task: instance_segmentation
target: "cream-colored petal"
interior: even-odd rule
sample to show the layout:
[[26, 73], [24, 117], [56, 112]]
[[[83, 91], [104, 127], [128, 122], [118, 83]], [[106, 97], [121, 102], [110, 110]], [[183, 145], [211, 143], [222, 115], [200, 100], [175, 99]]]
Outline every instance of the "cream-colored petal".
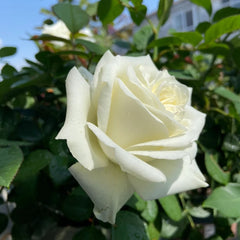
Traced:
[[111, 109], [108, 127], [107, 130], [107, 135], [116, 143], [121, 147], [125, 148], [134, 144], [140, 143], [153, 140], [163, 139], [168, 137], [168, 130], [161, 120], [154, 116], [144, 105], [140, 100], [135, 97], [121, 81], [117, 81], [114, 86], [114, 93], [112, 99]]
[[110, 51], [107, 51], [100, 60], [96, 67], [96, 68], [93, 79], [93, 84], [91, 85], [92, 99], [92, 103], [94, 106], [96, 110], [97, 114], [97, 119], [98, 127], [104, 131], [105, 132], [107, 128], [109, 117], [110, 110], [111, 106], [112, 90], [114, 82], [116, 78], [117, 68], [118, 67], [116, 63], [115, 57], [112, 55]]
[[95, 135], [98, 139], [101, 146], [105, 154], [108, 156], [111, 161], [119, 165], [122, 171], [123, 171], [129, 174], [138, 178], [153, 182], [163, 182], [165, 181], [165, 177], [160, 170], [153, 167], [141, 160], [135, 156], [129, 153], [120, 147], [115, 143], [102, 131], [94, 125], [90, 123], [87, 123], [87, 124], [89, 128]]
[[105, 155], [98, 150], [96, 145], [91, 148], [88, 141], [88, 131], [85, 127], [86, 122], [90, 105], [90, 90], [88, 84], [76, 68], [74, 67], [69, 73], [67, 77], [66, 83], [67, 101], [67, 110], [65, 122], [62, 128], [55, 139], [66, 139], [69, 149], [72, 154], [82, 165], [88, 169], [92, 169], [98, 167], [106, 166], [109, 163]]
[[204, 177], [201, 173], [196, 164], [195, 160], [191, 160], [188, 155], [182, 159], [172, 161], [166, 160], [153, 161], [151, 165], [161, 170], [165, 175], [167, 179], [165, 183], [152, 183], [135, 178], [129, 175], [128, 178], [135, 190], [142, 198], [146, 200], [150, 200], [185, 191], [208, 186], [208, 185], [205, 181]]
[[181, 159], [189, 155], [190, 159], [194, 159], [196, 155], [197, 151], [197, 145], [194, 141], [188, 148], [184, 148], [168, 149], [170, 150], [164, 149], [157, 151], [138, 150], [130, 151], [128, 152], [130, 153], [138, 157], [139, 157], [145, 161], [149, 162], [155, 160], [176, 160]]
[[78, 69], [80, 73], [83, 77], [85, 79], [86, 79], [89, 85], [93, 82], [93, 77], [92, 73], [90, 73], [87, 69], [83, 67], [79, 67]]
[[133, 189], [128, 180], [126, 173], [122, 172], [118, 166], [114, 164], [110, 164], [106, 167], [95, 169], [90, 171], [81, 166], [81, 164], [77, 163], [69, 168], [70, 172], [86, 192], [94, 203], [94, 214], [99, 220], [113, 224], [115, 223], [116, 214], [120, 209], [127, 201], [133, 193]]
[[182, 123], [187, 129], [185, 133], [179, 136], [173, 137], [168, 138], [155, 141], [151, 141], [131, 146], [131, 150], [134, 149], [141, 149], [148, 148], [148, 149], [152, 147], [155, 149], [156, 147], [177, 148], [186, 147], [190, 145], [190, 144], [198, 139], [201, 132], [205, 123], [205, 119], [206, 115], [190, 106], [186, 106], [185, 109], [185, 115], [184, 115]]

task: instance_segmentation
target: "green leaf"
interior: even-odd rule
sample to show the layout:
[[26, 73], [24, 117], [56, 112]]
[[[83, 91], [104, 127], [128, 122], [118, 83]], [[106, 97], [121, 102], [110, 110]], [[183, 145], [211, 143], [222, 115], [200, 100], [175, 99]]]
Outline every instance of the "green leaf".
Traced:
[[25, 159], [16, 177], [16, 181], [22, 181], [27, 179], [31, 177], [32, 176], [37, 175], [40, 170], [46, 167], [54, 156], [48, 151], [46, 150], [38, 149], [40, 150], [36, 150], [30, 153], [26, 160]]
[[93, 16], [97, 15], [98, 3], [99, 2], [94, 2], [96, 3], [88, 4], [88, 5], [86, 9], [87, 14], [92, 17]]
[[96, 228], [92, 226], [90, 227], [86, 227], [82, 229], [78, 232], [76, 233], [72, 239], [73, 240], [106, 240], [106, 239], [100, 230], [96, 229]]
[[211, 23], [206, 21], [204, 22], [199, 23], [197, 27], [196, 26], [196, 31], [200, 33], [205, 33], [207, 29], [211, 26]]
[[193, 45], [194, 46], [195, 46], [200, 43], [201, 40], [203, 39], [201, 34], [197, 32], [177, 32], [172, 34], [174, 35], [174, 36], [179, 38], [184, 43], [189, 43]]
[[211, 15], [212, 11], [212, 7], [211, 0], [190, 0], [191, 2], [197, 5], [202, 7], [208, 12], [209, 16]]
[[231, 101], [234, 105], [238, 114], [240, 114], [240, 95], [238, 95], [224, 87], [219, 87], [215, 89], [214, 92], [223, 97]]
[[12, 147], [0, 148], [0, 186], [9, 187], [19, 168], [23, 160], [23, 155], [21, 149], [17, 146], [10, 146]]
[[240, 201], [240, 184], [234, 183], [230, 183], [224, 187], [219, 187], [213, 190], [212, 194], [204, 201], [203, 206], [204, 207], [206, 207], [218, 210], [219, 212], [227, 217], [237, 218], [240, 217], [240, 207], [239, 209]]
[[36, 36], [32, 37], [31, 40], [35, 40], [50, 41], [57, 41], [64, 42], [70, 44], [71, 44], [71, 41], [67, 39], [59, 37], [57, 37], [52, 35], [46, 34], [42, 34], [44, 35]]
[[68, 165], [69, 161], [68, 158], [64, 157], [55, 156], [55, 157], [51, 159], [49, 166], [49, 174], [55, 185], [60, 185], [66, 181], [71, 175], [69, 171], [68, 170]]
[[8, 78], [13, 77], [16, 73], [17, 75], [17, 70], [15, 68], [8, 64], [5, 64], [2, 69], [1, 72], [2, 77], [4, 78]]
[[13, 146], [30, 146], [33, 144], [29, 142], [17, 141], [11, 141], [4, 139], [0, 139], [0, 147]]
[[16, 47], [4, 47], [0, 49], [0, 58], [10, 56], [15, 54], [17, 50]]
[[119, 0], [101, 0], [98, 5], [98, 9], [97, 13], [103, 25], [105, 25], [114, 21], [116, 17], [118, 17], [122, 12], [124, 8], [124, 7], [120, 2]]
[[142, 211], [146, 208], [147, 204], [147, 201], [144, 201], [140, 196], [135, 193], [134, 194], [129, 200], [128, 199], [127, 205], [138, 211]]
[[149, 236], [151, 240], [156, 240], [160, 239], [161, 234], [160, 231], [161, 228], [156, 226], [154, 223], [155, 222], [150, 222], [147, 227], [147, 231]]
[[236, 153], [240, 151], [240, 141], [238, 137], [234, 134], [230, 133], [228, 133], [224, 139], [223, 144], [223, 149], [231, 152], [236, 152]]
[[133, 43], [136, 47], [136, 49], [141, 51], [142, 50], [146, 49], [147, 46], [150, 38], [152, 35], [153, 34], [152, 29], [149, 25], [142, 27], [141, 29], [136, 32], [133, 36]]
[[120, 211], [117, 215], [116, 222], [115, 226], [112, 227], [112, 240], [121, 240], [125, 239], [125, 240], [129, 239], [134, 240], [140, 240], [138, 239], [144, 240], [148, 240], [148, 239], [145, 228], [144, 223], [137, 215], [131, 212], [125, 211]]
[[158, 208], [157, 204], [155, 200], [150, 200], [148, 201], [147, 202], [146, 207], [142, 213], [141, 214], [142, 217], [149, 222], [153, 222], [156, 218], [158, 213]]
[[240, 10], [239, 8], [225, 7], [226, 8], [222, 8], [215, 13], [213, 18], [213, 22], [216, 22], [225, 18], [233, 15], [237, 15], [240, 14]]
[[165, 37], [152, 41], [148, 46], [148, 48], [151, 48], [156, 46], [157, 47], [163, 47], [167, 46], [168, 47], [172, 45], [176, 45], [177, 46], [181, 45], [182, 41], [179, 38], [171, 36], [169, 37]]
[[205, 42], [210, 42], [215, 40], [222, 36], [223, 34], [230, 33], [232, 32], [240, 29], [240, 15], [234, 15], [236, 16], [232, 16], [225, 18], [214, 24], [209, 27], [205, 34]]
[[168, 217], [174, 221], [179, 221], [182, 217], [182, 211], [180, 205], [176, 196], [174, 195], [170, 195], [163, 198], [159, 199], [159, 201], [161, 204], [161, 205], [168, 216]]
[[224, 172], [220, 167], [217, 162], [218, 160], [218, 154], [212, 154], [208, 152], [205, 152], [205, 165], [210, 176], [216, 181], [223, 184], [227, 184], [229, 182], [230, 178], [230, 173], [228, 172]]
[[86, 220], [90, 218], [92, 214], [93, 206], [92, 202], [86, 194], [81, 187], [78, 187], [73, 190], [73, 192], [64, 200], [63, 205], [63, 209], [62, 209], [66, 217], [74, 221], [78, 221], [77, 222]]
[[210, 42], [208, 43], [203, 43], [198, 46], [198, 50], [205, 53], [210, 54], [210, 53], [216, 55], [227, 55], [229, 53], [230, 49], [228, 45], [223, 43]]
[[201, 207], [191, 207], [193, 208], [188, 208], [188, 212], [192, 215], [191, 216], [198, 218], [206, 218], [210, 216], [210, 212], [209, 212], [205, 210]]
[[81, 29], [87, 25], [89, 21], [89, 17], [87, 13], [81, 9], [81, 7], [77, 5], [73, 5], [65, 2], [66, 3], [60, 3], [53, 6], [53, 10], [54, 12], [57, 16], [59, 18], [65, 23], [68, 28], [73, 34], [78, 32]]
[[6, 229], [8, 222], [8, 218], [5, 214], [1, 213], [0, 214], [0, 234]]
[[89, 52], [99, 55], [103, 55], [107, 50], [107, 48], [99, 45], [95, 43], [82, 39], [76, 39], [76, 44], [82, 45], [87, 48]]
[[161, 26], [165, 24], [166, 20], [167, 21], [170, 14], [171, 8], [173, 1], [174, 0], [160, 0], [159, 2], [158, 11], [157, 9], [157, 14], [159, 21], [159, 23]]
[[136, 25], [140, 25], [144, 19], [146, 15], [147, 11], [147, 10], [146, 6], [142, 5], [141, 5], [137, 7], [130, 7], [129, 10], [131, 17], [133, 21]]

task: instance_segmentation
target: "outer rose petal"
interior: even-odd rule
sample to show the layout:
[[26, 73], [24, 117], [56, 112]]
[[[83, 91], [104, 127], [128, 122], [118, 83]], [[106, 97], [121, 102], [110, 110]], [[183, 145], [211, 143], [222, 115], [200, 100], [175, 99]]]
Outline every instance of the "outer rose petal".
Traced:
[[95, 205], [94, 209], [94, 213], [97, 218], [105, 222], [115, 223], [116, 214], [120, 209], [124, 205], [134, 192], [131, 186], [128, 181], [127, 175], [123, 172], [121, 170], [117, 165], [113, 164], [109, 164], [108, 167], [100, 168], [89, 171], [87, 170], [78, 163], [72, 165], [69, 169], [72, 174], [82, 187], [87, 193]]
[[89, 128], [95, 135], [98, 139], [105, 153], [109, 158], [113, 162], [119, 165], [122, 171], [130, 174], [136, 177], [147, 181], [154, 182], [164, 182], [166, 178], [165, 177], [160, 170], [155, 168], [129, 153], [120, 147], [115, 143], [102, 131], [94, 125], [90, 123], [87, 123], [87, 124]]
[[167, 160], [158, 160], [152, 161], [151, 165], [159, 169], [166, 175], [167, 179], [166, 183], [152, 183], [135, 178], [129, 175], [129, 179], [136, 192], [145, 200], [150, 200], [185, 191], [208, 186], [208, 185], [205, 181], [204, 177], [197, 166], [195, 160], [191, 160], [188, 155], [182, 159], [175, 160], [171, 161]]
[[97, 149], [96, 143], [92, 148], [88, 141], [89, 137], [86, 131], [85, 126], [90, 105], [90, 91], [88, 83], [84, 79], [77, 69], [74, 67], [69, 73], [66, 81], [67, 101], [67, 110], [66, 117], [64, 125], [58, 134], [56, 139], [66, 139], [69, 149], [74, 157], [86, 168], [90, 170], [96, 167], [102, 167], [107, 165], [108, 161], [102, 152]]

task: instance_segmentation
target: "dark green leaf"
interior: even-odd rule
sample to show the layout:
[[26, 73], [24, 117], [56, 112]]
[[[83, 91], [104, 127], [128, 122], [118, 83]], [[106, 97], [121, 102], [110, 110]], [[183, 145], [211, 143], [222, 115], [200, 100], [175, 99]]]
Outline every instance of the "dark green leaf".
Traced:
[[82, 39], [76, 39], [76, 43], [80, 45], [82, 45], [87, 48], [89, 52], [99, 55], [100, 55], [104, 54], [107, 50], [108, 49], [104, 47], [92, 42]]
[[141, 29], [136, 32], [133, 36], [133, 42], [137, 49], [138, 50], [142, 50], [146, 49], [146, 48], [148, 44], [149, 40], [153, 33], [151, 27], [148, 25], [141, 28]]
[[174, 35], [174, 36], [179, 38], [184, 43], [189, 43], [193, 45], [194, 46], [195, 46], [200, 43], [200, 42], [202, 39], [202, 35], [200, 33], [196, 32], [177, 32], [172, 34]]
[[140, 25], [144, 19], [146, 15], [147, 10], [146, 6], [142, 5], [139, 6], [134, 8], [132, 7], [129, 8], [129, 11], [132, 19], [135, 24]]
[[209, 27], [205, 34], [205, 42], [210, 42], [215, 40], [222, 36], [223, 34], [230, 33], [239, 29], [240, 29], [240, 15], [234, 15], [236, 16], [232, 16], [225, 18], [214, 24]]
[[63, 211], [66, 217], [74, 221], [78, 221], [77, 222], [86, 220], [90, 218], [92, 213], [93, 207], [93, 205], [91, 201], [84, 191], [83, 191], [81, 187], [78, 187], [73, 190], [73, 192], [64, 200], [63, 205]]
[[201, 44], [198, 46], [198, 50], [200, 50], [200, 51], [208, 54], [210, 53], [216, 55], [227, 55], [229, 53], [230, 49], [228, 45], [223, 43], [209, 42], [210, 43], [205, 43]]
[[217, 162], [218, 162], [218, 154], [213, 154], [206, 152], [205, 153], [205, 165], [210, 176], [216, 181], [223, 184], [227, 184], [229, 182], [230, 178], [230, 173], [228, 172], [224, 172], [220, 167]]
[[175, 195], [172, 195], [159, 199], [159, 201], [161, 204], [164, 210], [169, 217], [170, 218], [174, 221], [179, 221], [182, 217], [182, 211], [180, 205], [176, 196]]
[[146, 207], [142, 213], [141, 214], [142, 217], [149, 222], [153, 222], [156, 218], [158, 213], [158, 208], [157, 204], [155, 200], [150, 200], [148, 201], [147, 202]]
[[29, 146], [33, 144], [29, 142], [17, 141], [11, 141], [4, 139], [0, 139], [0, 147], [13, 146]]
[[71, 44], [71, 41], [67, 39], [59, 37], [57, 37], [52, 35], [46, 34], [42, 34], [44, 35], [36, 36], [32, 37], [31, 40], [35, 40], [50, 41], [57, 41], [64, 42], [70, 44]]
[[5, 214], [1, 213], [0, 214], [0, 234], [6, 229], [8, 222], [8, 218]]
[[234, 105], [238, 114], [240, 114], [240, 95], [238, 95], [224, 87], [219, 87], [217, 88], [216, 88], [214, 92], [223, 97], [231, 101]]
[[180, 71], [175, 70], [177, 71], [169, 71], [169, 75], [170, 74], [174, 76], [178, 79], [183, 80], [193, 80], [191, 81], [198, 80], [196, 79], [188, 72], [186, 70], [184, 71], [178, 70]]
[[197, 5], [202, 7], [207, 11], [210, 16], [212, 12], [212, 7], [211, 0], [190, 0], [191, 2]]
[[227, 217], [231, 217], [236, 218], [240, 217], [240, 207], [239, 209], [240, 201], [240, 184], [234, 183], [230, 183], [224, 187], [219, 187], [215, 189], [214, 189], [210, 196], [204, 201], [203, 206], [206, 207], [218, 210], [221, 213]]
[[9, 187], [19, 168], [23, 160], [23, 155], [21, 149], [17, 146], [10, 146], [12, 147], [0, 148], [0, 186], [2, 186]]
[[[240, 47], [235, 48], [237, 47], [233, 48], [232, 52], [232, 56], [234, 61], [238, 68], [240, 68]], [[239, 41], [239, 38], [238, 39]]]
[[157, 9], [157, 14], [159, 21], [159, 23], [161, 26], [165, 24], [166, 20], [167, 21], [170, 14], [171, 8], [173, 1], [174, 0], [160, 0], [159, 2], [158, 11]]
[[199, 23], [197, 27], [196, 26], [196, 31], [200, 33], [205, 33], [207, 29], [211, 26], [211, 23], [206, 21], [204, 22]]
[[24, 161], [20, 169], [16, 178], [17, 181], [20, 181], [25, 180], [32, 176], [37, 175], [40, 170], [46, 167], [54, 156], [48, 151], [46, 150], [40, 150], [40, 149], [30, 153], [27, 159], [25, 160]]
[[53, 181], [55, 185], [60, 185], [65, 181], [71, 176], [70, 172], [68, 170], [68, 165], [69, 161], [68, 158], [64, 157], [55, 156], [55, 157], [51, 159], [51, 161], [49, 165], [49, 172], [50, 176]]
[[65, 2], [66, 3], [60, 3], [53, 6], [53, 10], [58, 17], [65, 23], [68, 28], [72, 33], [76, 33], [81, 29], [87, 25], [89, 21], [89, 17], [87, 13], [81, 9], [81, 7], [77, 5], [73, 5], [69, 3]]
[[15, 54], [17, 50], [16, 47], [4, 47], [0, 49], [0, 58], [10, 56]]
[[151, 48], [156, 46], [157, 47], [163, 47], [167, 46], [168, 47], [172, 45], [176, 45], [177, 46], [181, 45], [182, 41], [179, 38], [170, 36], [171, 37], [165, 37], [152, 41], [148, 46], [148, 48]]
[[122, 12], [124, 8], [124, 7], [120, 2], [119, 0], [101, 0], [98, 5], [98, 9], [97, 13], [103, 25], [105, 25], [114, 21], [115, 18], [119, 16]]
[[104, 240], [106, 239], [100, 230], [99, 230], [94, 227], [86, 227], [84, 228], [75, 234], [73, 238], [71, 239], [74, 240]]
[[148, 239], [144, 225], [143, 221], [135, 214], [131, 212], [125, 211], [120, 211], [117, 215], [116, 222], [115, 226], [112, 227], [112, 240], [131, 240], [140, 240], [138, 239], [144, 240], [148, 240]]
[[221, 20], [225, 18], [233, 15], [237, 15], [240, 14], [240, 10], [239, 8], [225, 7], [226, 8], [222, 8], [215, 13], [213, 18], [213, 22], [216, 22]]
[[1, 72], [2, 77], [5, 78], [9, 78], [13, 76], [17, 73], [17, 70], [15, 68], [8, 64], [5, 64], [2, 69]]

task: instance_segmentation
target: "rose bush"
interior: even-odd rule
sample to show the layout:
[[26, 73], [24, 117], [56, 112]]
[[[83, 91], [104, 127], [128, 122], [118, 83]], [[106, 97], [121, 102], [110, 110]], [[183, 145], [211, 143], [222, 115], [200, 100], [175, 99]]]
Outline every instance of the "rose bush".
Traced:
[[188, 190], [208, 186], [195, 161], [197, 147], [195, 142], [198, 138], [205, 122], [205, 115], [191, 107], [191, 89], [179, 82], [165, 70], [159, 71], [155, 66], [149, 56], [133, 57], [113, 56], [108, 50], [99, 62], [93, 75], [83, 68], [73, 68], [66, 79], [67, 103], [67, 111], [64, 125], [56, 138], [67, 140], [67, 144], [72, 154], [79, 162], [70, 167], [70, 171], [95, 204], [94, 211], [96, 217], [101, 220], [114, 223], [117, 212], [135, 192], [146, 200], [154, 199]]

